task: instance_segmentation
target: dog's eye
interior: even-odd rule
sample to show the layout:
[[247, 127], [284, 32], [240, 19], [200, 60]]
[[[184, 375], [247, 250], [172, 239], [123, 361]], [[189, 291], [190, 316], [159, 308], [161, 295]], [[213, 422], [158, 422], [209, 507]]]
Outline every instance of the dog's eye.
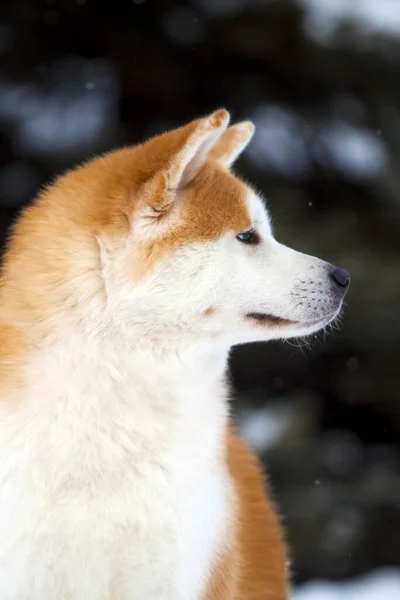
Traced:
[[259, 243], [260, 239], [258, 235], [255, 230], [252, 229], [245, 232], [239, 234], [235, 237], [241, 242], [250, 245], [254, 245]]

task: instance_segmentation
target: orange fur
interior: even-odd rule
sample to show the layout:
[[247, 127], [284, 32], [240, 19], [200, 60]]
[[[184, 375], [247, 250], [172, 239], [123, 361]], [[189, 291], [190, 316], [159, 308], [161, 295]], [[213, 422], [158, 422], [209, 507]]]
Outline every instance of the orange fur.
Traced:
[[289, 595], [288, 557], [280, 525], [270, 498], [270, 493], [266, 478], [258, 461], [232, 427], [227, 434], [227, 461], [238, 499], [238, 513], [234, 528], [232, 545], [228, 547], [213, 571], [205, 600], [285, 600]]
[[[224, 231], [243, 232], [252, 225], [245, 203], [246, 188], [240, 181], [215, 162], [210, 161], [203, 166], [182, 192], [176, 187], [168, 188], [169, 165], [173, 186], [177, 185], [176, 157], [199, 129], [202, 134], [207, 128], [201, 120], [151, 140], [141, 146], [123, 149], [100, 157], [60, 177], [53, 186], [41, 193], [34, 204], [23, 212], [23, 217], [15, 225], [4, 263], [6, 298], [17, 297], [35, 320], [38, 324], [53, 312], [73, 308], [77, 295], [73, 287], [74, 281], [89, 270], [95, 275], [99, 271], [97, 236], [100, 232], [111, 239], [120, 239], [127, 236], [136, 212], [142, 211], [144, 206], [152, 208], [172, 205], [175, 211], [184, 202], [186, 212], [182, 224], [171, 229], [163, 238], [144, 243], [135, 259], [132, 272], [138, 277], [146, 275], [167, 253], [184, 244], [218, 239]], [[226, 117], [225, 111], [219, 111], [209, 128], [218, 128]], [[80, 261], [71, 261], [70, 252], [77, 254], [81, 248], [85, 251], [80, 254]], [[48, 235], [53, 236], [50, 245]]]
[[255, 129], [253, 123], [249, 121], [246, 121], [229, 127], [222, 136], [217, 146], [210, 151], [209, 157], [212, 161], [214, 159], [220, 163], [228, 167], [236, 160], [237, 156], [241, 153], [252, 137]]
[[[212, 151], [209, 162], [199, 167], [189, 159], [190, 183], [180, 190], [180, 180], [189, 175], [175, 157], [185, 155], [188, 140], [198, 139], [201, 146], [203, 134], [222, 127], [227, 121], [227, 112], [221, 111], [209, 118], [198, 121], [154, 139], [141, 146], [123, 149], [101, 157], [63, 176], [28, 208], [16, 225], [4, 260], [0, 323], [0, 392], [8, 390], [12, 384], [22, 386], [23, 374], [21, 368], [31, 352], [38, 348], [46, 336], [65, 334], [76, 320], [75, 309], [81, 297], [83, 283], [86, 295], [94, 297], [102, 289], [101, 266], [97, 236], [102, 235], [113, 242], [127, 236], [137, 211], [149, 210], [150, 219], [172, 218], [174, 211], [185, 211], [185, 217], [177, 228], [166, 229], [163, 238], [144, 242], [132, 268], [135, 277], [142, 277], [167, 253], [184, 244], [218, 239], [226, 231], [241, 233], [252, 226], [245, 202], [246, 187], [226, 169], [232, 157], [251, 137], [252, 126], [229, 128]], [[279, 524], [270, 500], [268, 488], [256, 459], [232, 430], [227, 435], [227, 462], [237, 495], [237, 519], [233, 524], [233, 544], [228, 544], [214, 568], [205, 600], [283, 600], [288, 597], [287, 556]]]

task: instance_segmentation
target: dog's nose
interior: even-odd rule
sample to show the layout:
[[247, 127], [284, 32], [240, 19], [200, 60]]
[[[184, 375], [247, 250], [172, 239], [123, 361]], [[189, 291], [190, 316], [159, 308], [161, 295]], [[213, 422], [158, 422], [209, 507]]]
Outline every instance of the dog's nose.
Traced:
[[349, 273], [345, 270], [341, 268], [336, 267], [330, 272], [330, 276], [336, 286], [340, 288], [343, 293], [345, 293], [349, 286], [351, 278]]

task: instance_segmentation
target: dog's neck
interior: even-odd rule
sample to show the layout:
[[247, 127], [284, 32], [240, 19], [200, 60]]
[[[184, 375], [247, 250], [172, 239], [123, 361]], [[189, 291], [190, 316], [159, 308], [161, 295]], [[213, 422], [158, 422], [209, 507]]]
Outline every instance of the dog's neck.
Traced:
[[163, 394], [180, 397], [177, 388], [183, 387], [187, 391], [208, 389], [220, 384], [225, 372], [229, 351], [227, 346], [217, 341], [190, 339], [183, 340], [168, 338], [164, 340], [147, 340], [144, 336], [133, 341], [111, 338], [87, 338], [82, 334], [68, 336], [50, 344], [42, 352], [42, 367], [46, 375], [46, 380], [51, 381], [55, 388], [62, 379], [65, 383], [64, 390], [80, 385], [96, 390], [101, 394], [104, 390], [104, 386], [111, 391], [121, 383], [126, 383], [131, 389], [132, 403], [137, 392], [159, 396], [161, 402]]
[[[228, 412], [225, 373], [228, 349], [214, 343], [191, 343], [156, 346], [145, 341], [128, 346], [116, 343], [97, 343], [77, 335], [62, 339], [39, 351], [29, 368], [28, 380], [20, 406], [18, 429], [29, 423], [33, 441], [50, 459], [54, 456], [56, 463], [65, 465], [65, 474], [73, 472], [76, 478], [83, 469], [100, 472], [108, 469], [117, 473], [125, 460], [136, 461], [139, 456], [144, 460], [169, 461], [168, 456], [176, 452], [190, 459], [191, 454], [206, 464], [218, 464], [216, 458], [222, 450], [222, 442], [227, 426]], [[61, 468], [58, 477], [63, 475]]]

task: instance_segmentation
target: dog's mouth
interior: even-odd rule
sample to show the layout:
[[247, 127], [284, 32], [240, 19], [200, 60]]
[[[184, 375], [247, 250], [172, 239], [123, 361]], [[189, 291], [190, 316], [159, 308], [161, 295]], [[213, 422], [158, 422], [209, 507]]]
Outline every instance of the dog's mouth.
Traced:
[[245, 315], [247, 319], [249, 319], [262, 325], [273, 327], [280, 327], [291, 326], [304, 328], [321, 326], [322, 327], [332, 321], [337, 316], [337, 312], [319, 318], [307, 320], [293, 320], [287, 319], [271, 314], [255, 312], [250, 312]]
[[293, 325], [298, 322], [286, 319], [270, 314], [256, 312], [246, 313], [246, 318], [247, 318], [260, 323], [278, 326]]

